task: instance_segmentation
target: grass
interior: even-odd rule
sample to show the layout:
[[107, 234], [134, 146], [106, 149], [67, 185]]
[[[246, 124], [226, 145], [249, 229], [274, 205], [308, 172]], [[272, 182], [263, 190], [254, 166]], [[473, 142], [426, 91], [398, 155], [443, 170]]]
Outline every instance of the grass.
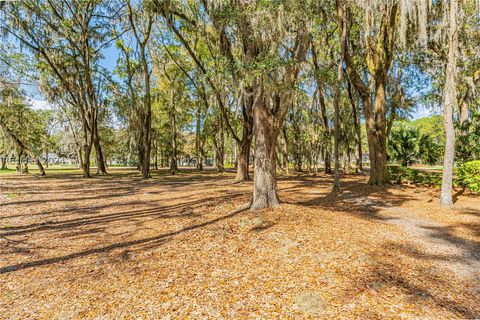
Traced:
[[[75, 166], [59, 165], [50, 165], [47, 169], [44, 165], [44, 169], [47, 175], [52, 174], [81, 174], [82, 170]], [[27, 174], [39, 174], [39, 171], [36, 165], [32, 164], [29, 164], [29, 173]], [[6, 169], [0, 170], [0, 174], [16, 174], [16, 170], [11, 168]], [[92, 173], [94, 170], [94, 168], [92, 168]]]
[[14, 173], [15, 171], [15, 169], [12, 169], [8, 168], [6, 169], [0, 169], [0, 174]]

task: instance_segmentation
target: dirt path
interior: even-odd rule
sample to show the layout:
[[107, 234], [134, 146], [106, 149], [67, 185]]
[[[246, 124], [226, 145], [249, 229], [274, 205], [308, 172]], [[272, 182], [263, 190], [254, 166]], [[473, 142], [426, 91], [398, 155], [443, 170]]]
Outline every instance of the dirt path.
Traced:
[[448, 228], [448, 225], [406, 215], [401, 215], [409, 210], [392, 210], [387, 209], [386, 212], [391, 218], [388, 222], [402, 227], [411, 235], [409, 242], [412, 248], [416, 248], [426, 256], [433, 257], [440, 268], [448, 269], [456, 275], [470, 281], [473, 281], [480, 285], [480, 246], [465, 241], [460, 238], [450, 238], [443, 235], [440, 230]]
[[[407, 245], [411, 254], [424, 257], [433, 261], [438, 268], [450, 271], [459, 277], [472, 282], [480, 289], [480, 245], [476, 242], [467, 241], [463, 238], [455, 235], [450, 232], [456, 228], [449, 223], [438, 222], [425, 217], [425, 213], [429, 213], [432, 209], [437, 211], [438, 215], [441, 215], [441, 209], [431, 205], [432, 199], [425, 204], [414, 207], [405, 207], [397, 206], [387, 200], [358, 197], [347, 190], [343, 194], [346, 203], [353, 204], [368, 209], [372, 209], [376, 210], [377, 214], [382, 217], [385, 223], [392, 224], [401, 227], [408, 235]], [[455, 208], [445, 213], [452, 215], [462, 214], [462, 208]], [[466, 211], [473, 211], [476, 209], [469, 209]], [[420, 192], [421, 198], [425, 195]], [[480, 214], [480, 208], [477, 213]]]

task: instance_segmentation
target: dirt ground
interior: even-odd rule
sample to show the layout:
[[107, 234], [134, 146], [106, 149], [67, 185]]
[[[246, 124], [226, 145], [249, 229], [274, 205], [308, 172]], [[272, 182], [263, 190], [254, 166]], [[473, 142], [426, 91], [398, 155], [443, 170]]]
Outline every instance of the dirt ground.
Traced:
[[439, 209], [437, 189], [409, 186], [371, 187], [363, 175], [342, 176], [342, 192], [338, 195], [330, 194], [332, 178], [325, 174], [279, 177], [279, 193], [283, 203], [280, 208], [256, 213], [238, 210], [250, 198], [252, 183], [232, 185], [233, 173], [222, 174], [186, 172], [173, 176], [155, 174], [153, 179], [144, 182], [137, 174], [112, 170], [110, 175], [87, 180], [66, 174], [47, 177], [0, 175], [0, 319], [299, 319], [338, 318], [343, 319], [480, 318], [480, 199], [458, 189], [454, 209]]

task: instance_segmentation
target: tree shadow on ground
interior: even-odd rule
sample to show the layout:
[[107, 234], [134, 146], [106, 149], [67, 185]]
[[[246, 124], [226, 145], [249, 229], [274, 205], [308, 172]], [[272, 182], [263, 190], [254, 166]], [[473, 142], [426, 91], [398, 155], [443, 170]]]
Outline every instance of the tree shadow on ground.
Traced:
[[137, 245], [146, 244], [160, 246], [172, 237], [185, 232], [208, 226], [235, 216], [236, 215], [245, 210], [246, 209], [239, 209], [228, 214], [202, 223], [192, 225], [173, 232], [165, 233], [157, 236], [144, 238], [130, 241], [114, 243], [110, 245], [86, 250], [52, 258], [42, 259], [8, 266], [0, 267], [0, 274], [7, 273], [33, 267], [42, 266], [55, 263], [68, 261], [73, 259], [85, 257], [90, 255], [109, 252], [116, 249], [128, 248]]
[[294, 199], [290, 196], [284, 203], [328, 210], [333, 211], [341, 211], [365, 219], [387, 220], [390, 219], [380, 215], [380, 211], [388, 207], [394, 207], [399, 206], [413, 198], [406, 193], [395, 194], [391, 192], [391, 188], [402, 189], [407, 187], [402, 185], [388, 186], [377, 186], [369, 185], [364, 178], [359, 182], [354, 175], [344, 175], [341, 184], [341, 193], [336, 193], [332, 192], [333, 178], [331, 175], [322, 175], [319, 179], [311, 176], [303, 177], [292, 177], [285, 179], [291, 182], [297, 182], [290, 187], [285, 189], [281, 189], [282, 193], [295, 195]]
[[[445, 308], [462, 318], [478, 318], [480, 314], [480, 305], [473, 306], [467, 301], [458, 301], [450, 296], [448, 290], [453, 286], [441, 278], [452, 269], [442, 269], [443, 264], [453, 264], [453, 271], [462, 279], [466, 275], [474, 282], [473, 286], [478, 289], [471, 290], [458, 285], [456, 289], [466, 296], [473, 297], [478, 295], [480, 291], [479, 271], [480, 267], [480, 241], [471, 240], [476, 237], [480, 240], [480, 224], [476, 222], [465, 222], [445, 224], [429, 223], [419, 218], [417, 227], [423, 237], [414, 232], [410, 234], [411, 240], [408, 244], [394, 241], [388, 242], [375, 251], [378, 256], [369, 267], [371, 272], [365, 275], [365, 282], [356, 284], [360, 290], [367, 290], [371, 279], [399, 288], [414, 300], [425, 299], [440, 307]], [[365, 181], [351, 180], [349, 176], [344, 176], [341, 183], [341, 194], [330, 192], [334, 177], [327, 175], [316, 179], [309, 176], [303, 177], [288, 177], [283, 179], [291, 182], [291, 186], [281, 190], [286, 199], [285, 203], [313, 208], [317, 208], [349, 215], [362, 219], [382, 223], [396, 224], [397, 220], [408, 216], [410, 210], [401, 208], [402, 204], [414, 199], [408, 189], [413, 187], [400, 185], [382, 187], [368, 185]], [[407, 272], [408, 268], [399, 264], [392, 263], [384, 256], [385, 252], [401, 261], [403, 257], [409, 257], [421, 262], [424, 261], [437, 266], [427, 270], [420, 270], [417, 279], [429, 279], [423, 283], [420, 281], [416, 282]], [[445, 252], [435, 253], [416, 246], [426, 241], [431, 247], [442, 246], [448, 249], [455, 248], [455, 254]], [[475, 236], [469, 239], [459, 236], [455, 231], [457, 227], [469, 230]], [[470, 209], [466, 210], [456, 210], [461, 214], [480, 216], [479, 210]], [[435, 284], [435, 291], [426, 283]], [[456, 199], [463, 194], [461, 190], [456, 195]], [[428, 196], [432, 196], [428, 190]]]
[[[167, 206], [156, 206], [150, 209], [124, 210], [114, 213], [95, 215], [90, 215], [73, 219], [54, 221], [47, 221], [25, 225], [11, 226], [7, 228], [4, 232], [0, 233], [0, 237], [12, 236], [16, 236], [28, 233], [43, 231], [50, 231], [76, 228], [76, 227], [92, 225], [97, 226], [114, 222], [127, 222], [133, 219], [138, 218], [166, 219], [171, 218], [186, 217], [194, 215], [193, 208], [199, 205], [204, 206], [208, 204], [213, 205], [217, 203], [222, 203], [228, 200], [233, 200], [241, 195], [240, 194], [234, 195], [232, 194], [209, 198], [207, 202], [204, 198], [191, 201], [185, 201], [181, 203]], [[67, 211], [77, 211], [79, 208], [72, 208]], [[106, 205], [99, 208], [106, 208], [110, 205]], [[132, 203], [125, 203], [125, 205], [132, 205]]]
[[396, 243], [388, 243], [383, 247], [388, 251], [390, 256], [395, 257], [396, 262], [386, 259], [382, 253], [378, 252], [373, 262], [369, 267], [369, 272], [365, 273], [355, 285], [364, 290], [370, 289], [373, 283], [380, 284], [385, 287], [392, 289], [397, 288], [413, 302], [417, 303], [421, 301], [432, 304], [439, 308], [450, 311], [461, 318], [469, 319], [478, 318], [480, 315], [480, 305], [471, 303], [476, 299], [470, 299], [478, 295], [478, 289], [465, 287], [460, 284], [453, 285], [449, 277], [445, 275], [446, 270], [439, 270], [434, 267], [419, 267], [415, 268], [416, 276], [412, 276], [412, 271], [410, 265], [404, 265], [405, 256], [421, 260], [426, 259], [445, 259], [442, 257], [429, 255], [410, 246]]

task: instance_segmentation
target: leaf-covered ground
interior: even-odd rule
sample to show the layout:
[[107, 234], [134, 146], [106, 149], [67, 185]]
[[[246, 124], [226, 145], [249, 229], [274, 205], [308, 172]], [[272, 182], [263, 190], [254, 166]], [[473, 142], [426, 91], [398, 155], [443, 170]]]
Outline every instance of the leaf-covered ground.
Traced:
[[112, 175], [86, 180], [64, 174], [42, 178], [31, 176], [1, 175], [0, 183], [0, 319], [183, 319], [281, 319], [354, 318], [371, 319], [428, 317], [432, 318], [480, 318], [480, 198], [457, 191], [455, 208], [441, 210], [438, 205], [438, 190], [411, 186], [372, 187], [367, 185], [365, 176], [343, 176], [341, 195], [331, 195], [331, 177], [323, 174], [279, 178], [280, 196], [283, 202], [281, 208], [255, 213], [238, 209], [250, 199], [251, 183], [231, 185], [232, 173], [181, 173], [175, 176], [156, 175], [150, 181], [142, 181], [137, 174], [113, 171]]

